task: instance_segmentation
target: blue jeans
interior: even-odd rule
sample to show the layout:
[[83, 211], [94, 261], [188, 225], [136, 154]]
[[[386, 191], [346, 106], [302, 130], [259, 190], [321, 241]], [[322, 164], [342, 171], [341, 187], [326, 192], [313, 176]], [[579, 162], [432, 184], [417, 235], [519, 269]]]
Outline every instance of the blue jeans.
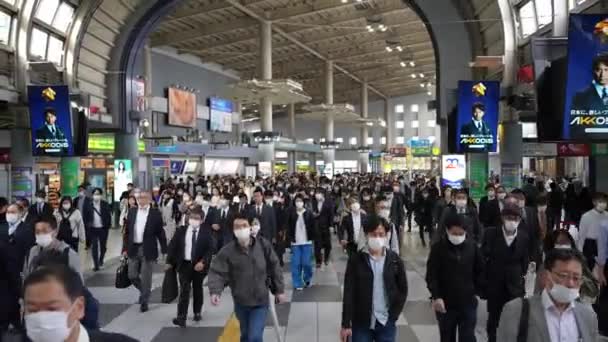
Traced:
[[384, 326], [376, 320], [375, 327], [373, 330], [368, 327], [352, 327], [352, 337], [351, 342], [394, 342], [396, 338], [396, 329], [395, 322], [388, 321], [386, 325]]
[[239, 321], [240, 327], [241, 342], [263, 342], [263, 334], [267, 316], [269, 309], [268, 305], [256, 306], [253, 307], [249, 306], [245, 306], [235, 303], [235, 307], [234, 309], [236, 316]]
[[292, 245], [291, 248], [292, 251], [291, 268], [293, 287], [296, 288], [302, 288], [306, 284], [310, 282], [313, 274], [312, 259], [312, 254], [313, 248], [311, 243], [306, 245]]

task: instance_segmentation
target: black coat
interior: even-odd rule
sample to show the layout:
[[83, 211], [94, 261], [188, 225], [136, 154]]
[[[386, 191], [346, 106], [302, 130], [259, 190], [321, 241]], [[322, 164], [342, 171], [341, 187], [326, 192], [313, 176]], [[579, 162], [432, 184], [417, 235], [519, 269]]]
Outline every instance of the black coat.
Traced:
[[92, 203], [91, 207], [92, 215], [90, 223], [90, 227], [92, 227], [94, 220], [95, 215], [100, 215], [101, 217], [102, 225], [104, 229], [109, 229], [112, 225], [112, 210], [108, 202], [102, 200], [101, 202], [100, 200], [100, 210], [98, 214], [97, 212], [94, 205]]
[[320, 232], [328, 229], [333, 224], [333, 220], [334, 210], [332, 202], [326, 199], [323, 203], [320, 212], [318, 206], [318, 201], [315, 199], [311, 202], [312, 212], [315, 218], [316, 226], [317, 231]]
[[[478, 242], [482, 241], [482, 237], [483, 233], [481, 229], [481, 225], [478, 218], [476, 207], [468, 205], [466, 209], [466, 214], [459, 214], [463, 222], [468, 236]], [[445, 234], [446, 229], [445, 224], [446, 219], [450, 215], [456, 214], [458, 209], [453, 205], [449, 205], [445, 207], [442, 215], [437, 227], [437, 231], [433, 239], [435, 242], [442, 238]]]
[[[144, 232], [143, 240], [144, 256], [147, 261], [155, 261], [158, 257], [158, 247], [157, 240], [160, 244], [162, 253], [166, 255], [167, 249], [167, 243], [164, 229], [163, 228], [163, 222], [161, 213], [156, 209], [150, 207], [147, 219]], [[127, 217], [126, 224], [123, 251], [127, 251], [128, 257], [133, 258], [137, 256], [137, 247], [134, 243], [135, 226], [139, 208], [133, 208], [129, 210]]]
[[80, 201], [84, 201], [81, 214], [83, 219], [83, 221], [86, 227], [90, 227], [92, 223], [93, 219], [93, 202], [91, 198], [84, 196], [86, 197], [79, 197], [81, 196], [74, 198], [74, 208], [80, 209]]
[[28, 216], [30, 216], [32, 220], [37, 221], [41, 219], [49, 220], [54, 219], [53, 213], [53, 209], [50, 204], [45, 202], [43, 205], [42, 210], [43, 211], [39, 212], [37, 203], [31, 205], [29, 209], [29, 213]]
[[404, 224], [405, 217], [405, 208], [406, 200], [405, 196], [401, 193], [393, 193], [393, 197], [391, 202], [390, 215], [391, 222], [398, 228]]
[[525, 231], [518, 231], [516, 237], [511, 246], [507, 246], [501, 226], [500, 228], [490, 228], [485, 232], [482, 248], [485, 266], [484, 282], [485, 294], [489, 300], [500, 300], [506, 297], [511, 298], [522, 297], [525, 293], [525, 286], [524, 277], [527, 272], [529, 257], [529, 242]]
[[[188, 226], [183, 226], [177, 228], [175, 233], [167, 249], [167, 263], [172, 265], [175, 267], [179, 267], [185, 259], [185, 250], [186, 242], [185, 240]], [[208, 268], [209, 263], [212, 252], [211, 245], [211, 238], [209, 230], [211, 228], [202, 226], [198, 229], [196, 244], [193, 246], [195, 258], [191, 261], [193, 265], [203, 260]]]
[[[290, 243], [295, 243], [295, 238], [296, 224], [298, 219], [298, 215], [295, 208], [291, 208], [288, 213], [287, 222], [287, 238]], [[314, 241], [316, 237], [315, 223], [313, 215], [310, 211], [306, 210], [304, 213], [304, 222], [306, 227], [307, 237], [309, 241]]]
[[[369, 328], [372, 312], [373, 290], [373, 273], [369, 259], [369, 254], [360, 250], [349, 258], [345, 273], [342, 318], [342, 328], [349, 328], [353, 326], [364, 328]], [[396, 321], [403, 310], [408, 292], [408, 288], [407, 277], [403, 260], [395, 253], [387, 249], [383, 272], [383, 276], [390, 321]]]
[[14, 261], [8, 242], [4, 240], [0, 240], [0, 274], [3, 274], [0, 278], [0, 303], [3, 303], [0, 307], [0, 325], [18, 319], [19, 315], [19, 303], [18, 301], [22, 294], [21, 287], [21, 279], [20, 274], [22, 270]]
[[525, 207], [526, 214], [526, 218], [522, 217], [522, 219], [518, 228], [518, 231], [525, 231], [527, 235], [529, 244], [529, 257], [530, 261], [535, 261], [539, 267], [542, 260], [542, 242], [537, 210], [533, 207]]
[[[354, 238], [354, 226], [352, 213], [350, 213], [343, 218], [341, 223], [338, 229], [338, 240], [345, 240], [350, 243], [356, 244], [358, 242]], [[366, 219], [367, 219], [367, 215], [361, 212], [360, 215], [361, 219], [361, 229], [359, 234], [364, 234], [363, 230], [363, 226]]]
[[483, 258], [480, 250], [474, 241], [467, 239], [461, 245], [455, 246], [444, 237], [432, 246], [427, 262], [427, 267], [426, 280], [429, 291], [433, 299], [443, 299], [446, 305], [447, 311], [451, 308], [460, 308], [474, 303], [476, 294], [480, 293], [483, 283]]
[[490, 227], [497, 227], [501, 226], [501, 219], [500, 208], [499, 204], [498, 199], [489, 200], [487, 196], [481, 198], [479, 206], [479, 218], [481, 223], [485, 228]]
[[255, 217], [259, 220], [260, 224], [260, 230], [259, 234], [265, 238], [269, 241], [273, 241], [275, 239], [277, 230], [276, 216], [275, 212], [273, 208], [263, 203], [261, 215], [258, 215], [256, 205], [251, 205], [249, 209], [249, 216], [252, 221]]
[[22, 270], [26, 259], [29, 254], [30, 249], [36, 244], [35, 239], [35, 233], [33, 225], [23, 222], [19, 223], [13, 234], [9, 236], [8, 231], [8, 223], [4, 222], [0, 224], [0, 241], [6, 242], [6, 247], [9, 251], [8, 255], [11, 259], [11, 262], [20, 270]]

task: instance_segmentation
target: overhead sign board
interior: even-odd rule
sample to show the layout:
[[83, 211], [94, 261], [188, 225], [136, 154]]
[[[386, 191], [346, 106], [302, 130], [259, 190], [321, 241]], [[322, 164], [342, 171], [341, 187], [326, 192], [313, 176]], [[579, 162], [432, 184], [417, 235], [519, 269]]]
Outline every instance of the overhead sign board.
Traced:
[[557, 156], [557, 144], [553, 143], [523, 143], [522, 151], [522, 155], [530, 157], [531, 156]]

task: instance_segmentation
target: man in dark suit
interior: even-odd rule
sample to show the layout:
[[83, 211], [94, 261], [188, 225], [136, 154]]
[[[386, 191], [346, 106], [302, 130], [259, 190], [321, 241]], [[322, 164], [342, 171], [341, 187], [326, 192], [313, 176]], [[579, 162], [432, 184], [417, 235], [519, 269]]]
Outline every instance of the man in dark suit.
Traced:
[[223, 246], [232, 241], [233, 237], [232, 227], [235, 218], [238, 214], [238, 207], [230, 207], [229, 202], [230, 194], [223, 194], [220, 198], [216, 214], [216, 224], [211, 226], [212, 248], [214, 254], [216, 254]]
[[594, 115], [589, 111], [603, 111], [608, 110], [608, 54], [603, 54], [595, 57], [592, 63], [592, 74], [593, 80], [591, 85], [575, 94], [572, 100], [571, 111], [581, 111], [583, 115]]
[[388, 187], [383, 188], [382, 193], [383, 191], [384, 195], [390, 203], [390, 219], [396, 228], [400, 239], [401, 237], [401, 231], [402, 231], [406, 216], [405, 209], [406, 199], [403, 193], [400, 191], [400, 183], [396, 182], [392, 184], [392, 188]]
[[[68, 148], [67, 144], [69, 143], [66, 138], [64, 133], [61, 128], [56, 125], [57, 117], [56, 110], [51, 107], [47, 107], [44, 111], [45, 119], [44, 124], [40, 128], [36, 129], [35, 136], [35, 140], [43, 142], [50, 143], [61, 144], [59, 150], [63, 153], [67, 152]], [[47, 148], [43, 147], [36, 147], [37, 151], [41, 154], [48, 153]], [[52, 153], [57, 153], [56, 148], [57, 147], [53, 147]]]
[[20, 276], [21, 270], [14, 261], [8, 242], [0, 239], [0, 272], [3, 276], [0, 279], [0, 302], [4, 304], [0, 308], [0, 336], [9, 329], [11, 325], [18, 330], [22, 327], [20, 313], [19, 299], [21, 296], [21, 280]]
[[[138, 341], [125, 335], [88, 330], [79, 322], [85, 317], [85, 306], [84, 287], [80, 275], [74, 270], [65, 265], [58, 264], [49, 266], [40, 267], [28, 275], [24, 282], [24, 320], [28, 329], [27, 334], [31, 342], [41, 342], [49, 340], [49, 332], [55, 333], [51, 336], [57, 336], [57, 332], [68, 327], [67, 336], [62, 337], [61, 341], [70, 342], [86, 341], [95, 342], [136, 342]], [[58, 313], [64, 313], [68, 322], [54, 319]]]
[[273, 208], [265, 204], [264, 201], [263, 190], [260, 188], [255, 188], [253, 196], [254, 200], [254, 204], [250, 207], [249, 214], [250, 220], [257, 219], [260, 224], [260, 234], [269, 241], [276, 242], [275, 236], [277, 231], [276, 216]]
[[485, 189], [487, 195], [481, 198], [479, 206], [479, 217], [480, 221], [484, 228], [493, 227], [498, 227], [501, 225], [500, 212], [499, 202], [496, 196], [496, 190], [492, 184], [488, 184]]
[[537, 268], [541, 266], [542, 261], [541, 236], [538, 213], [536, 207], [527, 206], [525, 194], [521, 189], [517, 189], [513, 190], [511, 195], [517, 199], [518, 206], [521, 211], [521, 222], [518, 231], [525, 231], [528, 239], [529, 245], [528, 255], [529, 255], [530, 262], [535, 262]]
[[362, 212], [360, 202], [355, 198], [351, 198], [350, 211], [348, 215], [344, 217], [338, 229], [338, 238], [343, 248], [345, 248], [350, 256], [356, 253], [358, 249], [360, 239], [364, 234], [362, 228], [367, 216], [367, 213]]
[[163, 225], [162, 215], [157, 209], [151, 208], [151, 193], [142, 191], [138, 203], [138, 208], [131, 208], [127, 216], [125, 234], [123, 249], [123, 256], [128, 256], [129, 260], [128, 271], [129, 269], [129, 277], [134, 285], [140, 292], [140, 311], [144, 312], [148, 311], [148, 303], [151, 291], [153, 266], [158, 258], [158, 244], [160, 244], [162, 254], [166, 254], [167, 248], [167, 243]]
[[[326, 266], [329, 264], [332, 246], [331, 243], [331, 236], [330, 227], [333, 221], [334, 207], [332, 203], [325, 198], [325, 189], [321, 188], [318, 188], [315, 193], [315, 197], [312, 202], [312, 211], [316, 226], [316, 240], [314, 244], [314, 250], [316, 263], [316, 267], [320, 269], [323, 260]], [[324, 252], [322, 256], [322, 251]]]
[[173, 324], [182, 327], [186, 326], [191, 287], [193, 295], [193, 306], [194, 320], [198, 322], [202, 319], [201, 312], [203, 304], [203, 280], [205, 276], [205, 271], [209, 266], [212, 250], [210, 241], [209, 230], [203, 228], [203, 213], [199, 206], [188, 213], [189, 219], [187, 225], [177, 229], [173, 238], [168, 248], [167, 259], [167, 269], [173, 268], [178, 272], [180, 285], [179, 298], [177, 308], [177, 317], [173, 320]]
[[487, 330], [489, 342], [496, 342], [496, 332], [502, 310], [505, 304], [515, 298], [525, 296], [524, 277], [528, 269], [529, 255], [529, 244], [526, 232], [518, 230], [521, 220], [521, 210], [515, 205], [506, 203], [501, 213], [503, 223], [501, 227], [488, 229], [485, 234], [482, 246], [482, 251], [486, 267], [484, 294], [488, 302], [488, 313]]
[[78, 188], [78, 196], [74, 200], [74, 206], [78, 209], [82, 216], [85, 227], [86, 243], [86, 247], [87, 249], [91, 247], [91, 233], [90, 231], [93, 219], [93, 202], [91, 198], [87, 196], [87, 191], [85, 185], [80, 185]]
[[97, 187], [93, 192], [93, 198], [92, 211], [93, 211], [91, 223], [89, 231], [91, 237], [92, 251], [92, 256], [94, 264], [94, 271], [98, 271], [104, 264], [104, 259], [107, 248], [107, 242], [110, 226], [111, 228], [111, 208], [109, 204], [102, 199], [103, 190]]
[[42, 190], [36, 191], [36, 203], [30, 206], [29, 215], [33, 221], [37, 221], [42, 219], [47, 220], [54, 219], [53, 213], [53, 209], [50, 204], [46, 202], [46, 193]]
[[[479, 102], [475, 102], [472, 107], [472, 120], [461, 127], [460, 134], [461, 135], [460, 139], [465, 138], [477, 138], [493, 140], [493, 136], [492, 131], [488, 124], [482, 119], [485, 114], [485, 105]], [[487, 151], [492, 145], [492, 143], [484, 143], [476, 144], [462, 143], [461, 141], [461, 151]], [[483, 148], [473, 148], [469, 145], [483, 145]]]
[[239, 193], [238, 198], [239, 196], [239, 202], [235, 204], [235, 206], [239, 215], [248, 215], [250, 211], [250, 206], [249, 204], [247, 195], [243, 193]]

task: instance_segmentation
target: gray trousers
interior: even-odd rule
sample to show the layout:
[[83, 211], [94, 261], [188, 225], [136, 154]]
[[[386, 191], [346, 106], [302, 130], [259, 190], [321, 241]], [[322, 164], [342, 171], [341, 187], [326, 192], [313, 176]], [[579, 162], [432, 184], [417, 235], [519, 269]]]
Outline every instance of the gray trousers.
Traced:
[[153, 265], [155, 264], [155, 261], [147, 261], [144, 256], [143, 249], [143, 245], [138, 248], [137, 257], [130, 258], [128, 262], [128, 275], [134, 287], [136, 287], [140, 292], [139, 304], [148, 303], [150, 297], [152, 284]]

